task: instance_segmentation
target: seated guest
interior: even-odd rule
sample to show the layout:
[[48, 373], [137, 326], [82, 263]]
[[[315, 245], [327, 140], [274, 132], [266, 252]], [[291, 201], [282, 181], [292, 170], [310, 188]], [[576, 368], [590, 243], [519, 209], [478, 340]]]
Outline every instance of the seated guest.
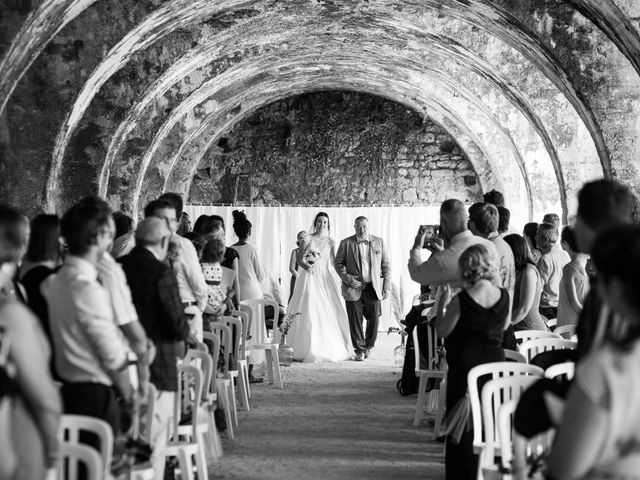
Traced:
[[223, 314], [226, 306], [227, 292], [222, 291], [221, 284], [223, 273], [220, 263], [223, 257], [225, 249], [224, 243], [218, 239], [213, 239], [206, 242], [201, 259], [201, 265], [207, 286], [208, 290], [208, 298], [207, 305], [204, 312], [206, 317], [218, 317]]
[[[505, 324], [509, 319], [510, 302], [508, 293], [505, 289], [497, 287], [500, 283], [499, 263], [493, 252], [483, 245], [473, 245], [466, 249], [459, 258], [459, 266], [464, 289], [449, 301], [451, 293], [450, 287], [441, 287], [445, 290], [443, 300], [440, 304], [435, 325], [438, 335], [445, 339], [448, 373], [446, 397], [447, 424], [451, 426], [459, 422], [465, 424], [468, 420], [461, 405], [466, 401], [468, 371], [477, 365], [505, 360], [504, 351], [502, 347], [502, 338]], [[451, 434], [447, 434], [445, 465], [447, 480], [476, 480], [478, 456], [473, 453], [473, 429], [462, 428], [462, 433], [458, 442]], [[459, 414], [460, 418], [454, 420]]]
[[133, 300], [142, 324], [151, 340], [155, 343], [157, 352], [150, 366], [150, 380], [158, 390], [155, 400], [155, 412], [151, 430], [150, 443], [153, 448], [152, 461], [155, 479], [163, 479], [165, 462], [164, 451], [166, 445], [168, 429], [172, 418], [175, 393], [177, 389], [177, 359], [184, 356], [184, 342], [190, 333], [179, 294], [177, 281], [171, 268], [163, 262], [167, 254], [169, 240], [172, 234], [165, 221], [155, 217], [148, 217], [139, 224], [135, 234], [136, 246], [129, 255], [122, 257], [120, 260], [130, 286]]
[[591, 349], [579, 364], [565, 404], [564, 411], [548, 460], [548, 479], [637, 478], [640, 471], [640, 408], [640, 375], [637, 368], [640, 363], [640, 301], [638, 295], [640, 288], [640, 228], [636, 226], [624, 226], [613, 229], [599, 236], [592, 248], [592, 257], [598, 272], [598, 290], [607, 307], [613, 312], [611, 320], [602, 325], [602, 333], [594, 342]]
[[0, 205], [0, 478], [23, 480], [44, 479], [47, 471], [56, 465], [58, 452], [58, 424], [62, 409], [60, 397], [49, 372], [50, 348], [39, 321], [27, 308], [7, 292], [13, 288], [13, 280], [23, 248], [21, 234], [23, 218], [15, 209]]
[[115, 225], [115, 238], [110, 251], [111, 255], [115, 258], [118, 258], [129, 253], [135, 245], [134, 234], [134, 222], [133, 218], [119, 211], [112, 214]]
[[537, 245], [542, 250], [542, 256], [538, 262], [537, 266], [542, 282], [542, 291], [539, 310], [547, 319], [553, 319], [557, 318], [558, 307], [559, 287], [563, 268], [570, 260], [568, 255], [556, 244], [558, 237], [558, 230], [553, 224], [543, 223], [538, 226], [536, 238]]
[[126, 411], [131, 408], [133, 393], [126, 368], [129, 362], [127, 357], [128, 347], [114, 319], [113, 309], [107, 292], [98, 279], [97, 265], [111, 244], [114, 235], [110, 209], [104, 201], [97, 199], [93, 202], [81, 201], [66, 212], [61, 221], [61, 233], [68, 247], [68, 253], [60, 270], [49, 278], [43, 286], [43, 293], [47, 302], [54, 349], [56, 371], [62, 381], [61, 391], [65, 413], [90, 416], [107, 421], [116, 435], [120, 430], [121, 406], [117, 401], [119, 396]]
[[200, 260], [202, 252], [206, 243], [204, 237], [193, 231], [185, 233], [184, 237], [191, 241], [196, 251], [197, 255]]
[[589, 290], [589, 281], [586, 270], [588, 255], [578, 251], [577, 241], [573, 230], [569, 227], [565, 227], [562, 232], [561, 237], [561, 246], [567, 253], [571, 260], [564, 268], [560, 285], [558, 309], [558, 317], [557, 326], [577, 324], [579, 314], [580, 314], [584, 300]]
[[538, 271], [529, 256], [529, 252], [525, 239], [519, 235], [512, 234], [504, 237], [505, 242], [510, 246], [514, 256], [516, 275], [515, 287], [512, 308], [512, 316], [511, 320], [515, 331], [526, 330], [548, 330], [543, 318], [538, 311], [542, 289], [541, 279]]

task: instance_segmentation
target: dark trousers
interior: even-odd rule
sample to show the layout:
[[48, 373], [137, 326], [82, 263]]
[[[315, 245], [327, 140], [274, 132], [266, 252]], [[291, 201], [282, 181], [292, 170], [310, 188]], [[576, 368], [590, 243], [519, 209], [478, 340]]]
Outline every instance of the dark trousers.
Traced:
[[[377, 337], [378, 324], [381, 311], [380, 301], [371, 283], [366, 283], [360, 299], [356, 301], [346, 301], [346, 307], [352, 344], [356, 353], [365, 352], [365, 350], [373, 348]], [[366, 336], [363, 332], [363, 318], [367, 319]]]
[[557, 318], [558, 312], [558, 308], [556, 307], [539, 307], [539, 310], [540, 314], [544, 315], [547, 319], [552, 319]]

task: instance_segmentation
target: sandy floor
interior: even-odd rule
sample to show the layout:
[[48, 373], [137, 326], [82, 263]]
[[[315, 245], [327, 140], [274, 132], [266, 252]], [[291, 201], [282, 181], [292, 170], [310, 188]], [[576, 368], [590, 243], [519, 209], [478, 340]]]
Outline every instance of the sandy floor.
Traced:
[[399, 335], [381, 333], [376, 348], [365, 362], [347, 362], [315, 364], [294, 363], [291, 367], [283, 368], [284, 391], [265, 384], [252, 385], [251, 412], [239, 411], [239, 424], [234, 442], [223, 436], [224, 455], [219, 464], [210, 466], [211, 477], [229, 479], [439, 479], [444, 477], [443, 444], [434, 442], [429, 433], [432, 424], [425, 422], [418, 428], [412, 425], [416, 396], [401, 397], [394, 388], [401, 369], [393, 366], [393, 348], [399, 344]]

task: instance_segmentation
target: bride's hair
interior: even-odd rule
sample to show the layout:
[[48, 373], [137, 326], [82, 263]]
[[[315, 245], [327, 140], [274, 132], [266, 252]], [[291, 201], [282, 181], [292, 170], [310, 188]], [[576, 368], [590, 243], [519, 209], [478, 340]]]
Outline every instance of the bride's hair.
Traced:
[[329, 216], [326, 212], [319, 212], [315, 217], [312, 227], [312, 231], [315, 232], [317, 228], [316, 227], [317, 222], [320, 217], [324, 217], [327, 218], [328, 231], [330, 232], [331, 228]]

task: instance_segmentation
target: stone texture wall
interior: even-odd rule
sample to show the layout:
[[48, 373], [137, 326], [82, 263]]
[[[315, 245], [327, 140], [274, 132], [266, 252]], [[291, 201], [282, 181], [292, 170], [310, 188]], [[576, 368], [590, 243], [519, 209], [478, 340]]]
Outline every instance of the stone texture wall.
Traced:
[[217, 203], [248, 202], [259, 204], [326, 204], [395, 203], [438, 204], [446, 198], [457, 198], [471, 203], [482, 197], [476, 174], [464, 153], [444, 129], [429, 119], [404, 106], [382, 98], [360, 93], [330, 91], [298, 95], [268, 105], [258, 110], [228, 131], [205, 156], [192, 186], [189, 198], [190, 202]]

